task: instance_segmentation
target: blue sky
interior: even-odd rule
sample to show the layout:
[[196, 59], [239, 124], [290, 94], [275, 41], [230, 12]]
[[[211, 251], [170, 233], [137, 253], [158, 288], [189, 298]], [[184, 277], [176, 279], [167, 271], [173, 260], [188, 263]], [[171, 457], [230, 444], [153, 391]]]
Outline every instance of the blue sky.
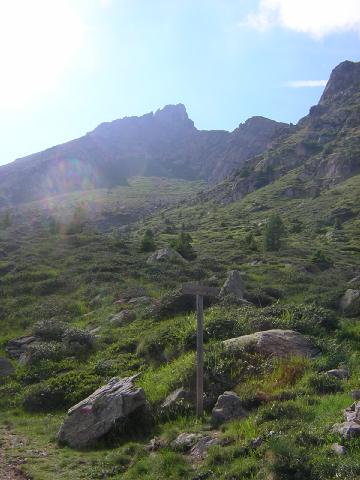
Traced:
[[0, 55], [1, 61], [0, 90], [0, 164], [83, 135], [101, 122], [132, 115], [140, 115], [171, 103], [184, 103], [196, 126], [201, 129], [233, 129], [250, 116], [263, 115], [277, 120], [296, 123], [318, 100], [333, 67], [345, 59], [360, 61], [360, 0], [63, 0], [0, 0]]

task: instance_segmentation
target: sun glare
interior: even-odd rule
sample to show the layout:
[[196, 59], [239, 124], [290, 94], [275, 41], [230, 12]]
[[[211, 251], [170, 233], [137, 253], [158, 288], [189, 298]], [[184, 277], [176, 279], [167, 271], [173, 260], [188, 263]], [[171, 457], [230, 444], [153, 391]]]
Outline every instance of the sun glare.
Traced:
[[85, 37], [85, 27], [79, 14], [74, 7], [74, 2], [66, 0], [0, 0], [0, 57], [1, 61], [0, 80], [0, 108], [20, 108], [31, 102], [35, 101], [44, 94], [52, 92], [59, 84], [68, 67], [72, 64], [84, 43]]

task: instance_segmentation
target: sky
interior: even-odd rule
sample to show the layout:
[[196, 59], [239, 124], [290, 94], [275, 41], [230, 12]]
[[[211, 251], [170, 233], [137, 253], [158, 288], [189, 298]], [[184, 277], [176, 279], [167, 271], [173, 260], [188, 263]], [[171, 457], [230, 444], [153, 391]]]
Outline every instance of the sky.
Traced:
[[127, 116], [144, 114], [170, 104], [183, 103], [197, 128], [232, 130], [251, 116], [262, 115], [276, 120], [295, 123], [308, 113], [310, 107], [318, 102], [332, 69], [343, 60], [360, 61], [360, 0], [30, 0], [0, 0], [0, 164], [78, 137], [95, 128], [99, 123]]

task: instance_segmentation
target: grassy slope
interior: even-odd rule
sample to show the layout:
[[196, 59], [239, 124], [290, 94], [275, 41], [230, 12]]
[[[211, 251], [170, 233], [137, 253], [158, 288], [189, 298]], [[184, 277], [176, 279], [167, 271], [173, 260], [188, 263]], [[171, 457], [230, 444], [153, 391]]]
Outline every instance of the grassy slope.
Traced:
[[[251, 403], [259, 390], [264, 393], [265, 403], [258, 408], [254, 408], [246, 421], [234, 421], [224, 427], [221, 436], [229, 440], [229, 445], [213, 449], [204, 464], [192, 465], [187, 458], [166, 448], [151, 456], [141, 448], [146, 439], [136, 438], [105, 443], [95, 450], [78, 452], [56, 446], [55, 435], [65, 411], [65, 405], [56, 412], [29, 414], [22, 409], [22, 399], [40, 379], [43, 383], [69, 375], [77, 384], [68, 394], [69, 404], [112, 376], [145, 371], [140, 381], [154, 406], [192, 374], [194, 354], [191, 343], [194, 321], [194, 314], [156, 320], [139, 307], [137, 320], [126, 327], [113, 328], [107, 318], [120, 309], [114, 302], [127, 287], [144, 285], [152, 296], [158, 298], [167, 290], [188, 279], [205, 279], [215, 275], [220, 285], [228, 268], [240, 268], [244, 273], [248, 290], [254, 293], [274, 286], [281, 294], [279, 305], [316, 303], [333, 309], [348, 280], [355, 276], [360, 264], [360, 177], [354, 177], [314, 198], [287, 198], [280, 193], [293, 182], [293, 173], [227, 207], [206, 203], [164, 209], [125, 234], [102, 234], [90, 229], [71, 235], [50, 232], [38, 224], [30, 231], [23, 225], [14, 225], [3, 231], [0, 247], [5, 254], [0, 262], [1, 280], [1, 349], [8, 339], [31, 330], [31, 325], [40, 319], [56, 316], [82, 328], [100, 326], [99, 349], [81, 362], [70, 359], [30, 368], [19, 368], [16, 379], [2, 388], [1, 420], [26, 441], [14, 448], [11, 455], [28, 458], [22, 468], [38, 480], [53, 478], [120, 478], [173, 479], [194, 477], [194, 470], [214, 472], [211, 478], [236, 479], [267, 478], [268, 472], [276, 472], [277, 478], [356, 479], [360, 474], [358, 441], [350, 442], [346, 457], [335, 457], [330, 451], [330, 444], [337, 439], [328, 428], [342, 417], [342, 409], [351, 404], [350, 389], [359, 387], [359, 349], [360, 329], [355, 320], [342, 319], [337, 330], [312, 329], [310, 320], [304, 328], [323, 347], [324, 355], [317, 362], [264, 362], [249, 370], [238, 364], [238, 393]], [[158, 245], [167, 245], [183, 227], [193, 236], [198, 258], [185, 266], [153, 267], [146, 265], [147, 254], [138, 252], [141, 233], [149, 226], [155, 231]], [[219, 305], [207, 310], [206, 319], [209, 333], [212, 325], [219, 325], [221, 333], [212, 334], [214, 341], [231, 336], [226, 319], [235, 322], [233, 327], [238, 334], [259, 330], [267, 310], [255, 309], [248, 314], [240, 307]], [[263, 252], [262, 235], [264, 223], [272, 212], [280, 212], [288, 231], [281, 252]], [[319, 371], [337, 366], [344, 362], [351, 370], [351, 379], [334, 387], [334, 394], [317, 391], [310, 379]], [[191, 415], [168, 422], [161, 422], [152, 433], [171, 440], [177, 432], [207, 429], [207, 420], [198, 424]], [[331, 269], [309, 273], [304, 269], [318, 247], [335, 263]], [[326, 221], [338, 207], [351, 208], [355, 217], [343, 223], [341, 230], [334, 231], [333, 222]], [[216, 370], [225, 367], [226, 358], [212, 356], [210, 343], [207, 349], [207, 365]], [[244, 452], [242, 447], [259, 434], [266, 439], [260, 449]], [[287, 315], [269, 321], [284, 328], [294, 312], [289, 306]], [[257, 249], [253, 252], [243, 241], [248, 232], [254, 233]], [[152, 345], [162, 345], [164, 365], [152, 352]], [[302, 221], [303, 229], [300, 233], [289, 233], [296, 219]], [[90, 301], [100, 293], [101, 300], [93, 307]], [[182, 192], [188, 192], [184, 182]]]

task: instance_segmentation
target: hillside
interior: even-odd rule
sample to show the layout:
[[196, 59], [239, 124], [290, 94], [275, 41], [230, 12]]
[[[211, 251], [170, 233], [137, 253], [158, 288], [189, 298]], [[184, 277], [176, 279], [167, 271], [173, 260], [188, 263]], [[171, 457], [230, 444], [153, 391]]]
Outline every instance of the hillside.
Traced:
[[228, 174], [252, 156], [263, 152], [288, 126], [284, 124], [260, 117], [251, 118], [232, 132], [220, 131], [202, 131], [197, 129], [189, 118], [183, 105], [167, 105], [161, 110], [138, 117], [130, 117], [99, 125], [95, 130], [80, 138], [21, 159], [0, 168], [0, 206], [7, 206], [31, 201], [55, 195], [100, 188], [109, 188], [125, 184], [127, 178], [135, 176], [154, 176], [181, 179], [218, 181]]
[[[130, 177], [127, 185], [65, 194], [4, 210], [0, 217], [0, 384], [0, 465], [6, 474], [36, 480], [110, 479], [183, 480], [358, 480], [360, 476], [359, 407], [360, 391], [360, 196], [358, 98], [360, 94], [359, 65], [347, 61], [335, 69], [318, 106], [295, 127], [286, 127], [268, 150], [253, 157], [233, 176], [204, 192], [204, 182], [150, 177]], [[134, 395], [145, 395], [148, 402], [111, 426], [94, 444], [74, 448], [57, 440], [60, 427], [68, 417], [66, 411], [114, 378], [134, 377]], [[205, 417], [196, 419], [193, 399], [196, 349], [195, 300], [180, 291], [182, 283], [197, 282], [224, 289], [219, 297], [205, 303]], [[90, 403], [80, 404], [79, 416], [86, 424], [102, 412], [105, 403], [100, 401], [93, 412]], [[268, 121], [254, 118], [233, 134], [238, 135]], [[230, 277], [240, 279], [231, 291], [223, 286]], [[221, 408], [221, 402], [232, 402], [228, 411]], [[343, 426], [345, 409], [351, 425]], [[235, 142], [228, 152], [241, 148]], [[13, 371], [4, 374], [5, 364]]]

